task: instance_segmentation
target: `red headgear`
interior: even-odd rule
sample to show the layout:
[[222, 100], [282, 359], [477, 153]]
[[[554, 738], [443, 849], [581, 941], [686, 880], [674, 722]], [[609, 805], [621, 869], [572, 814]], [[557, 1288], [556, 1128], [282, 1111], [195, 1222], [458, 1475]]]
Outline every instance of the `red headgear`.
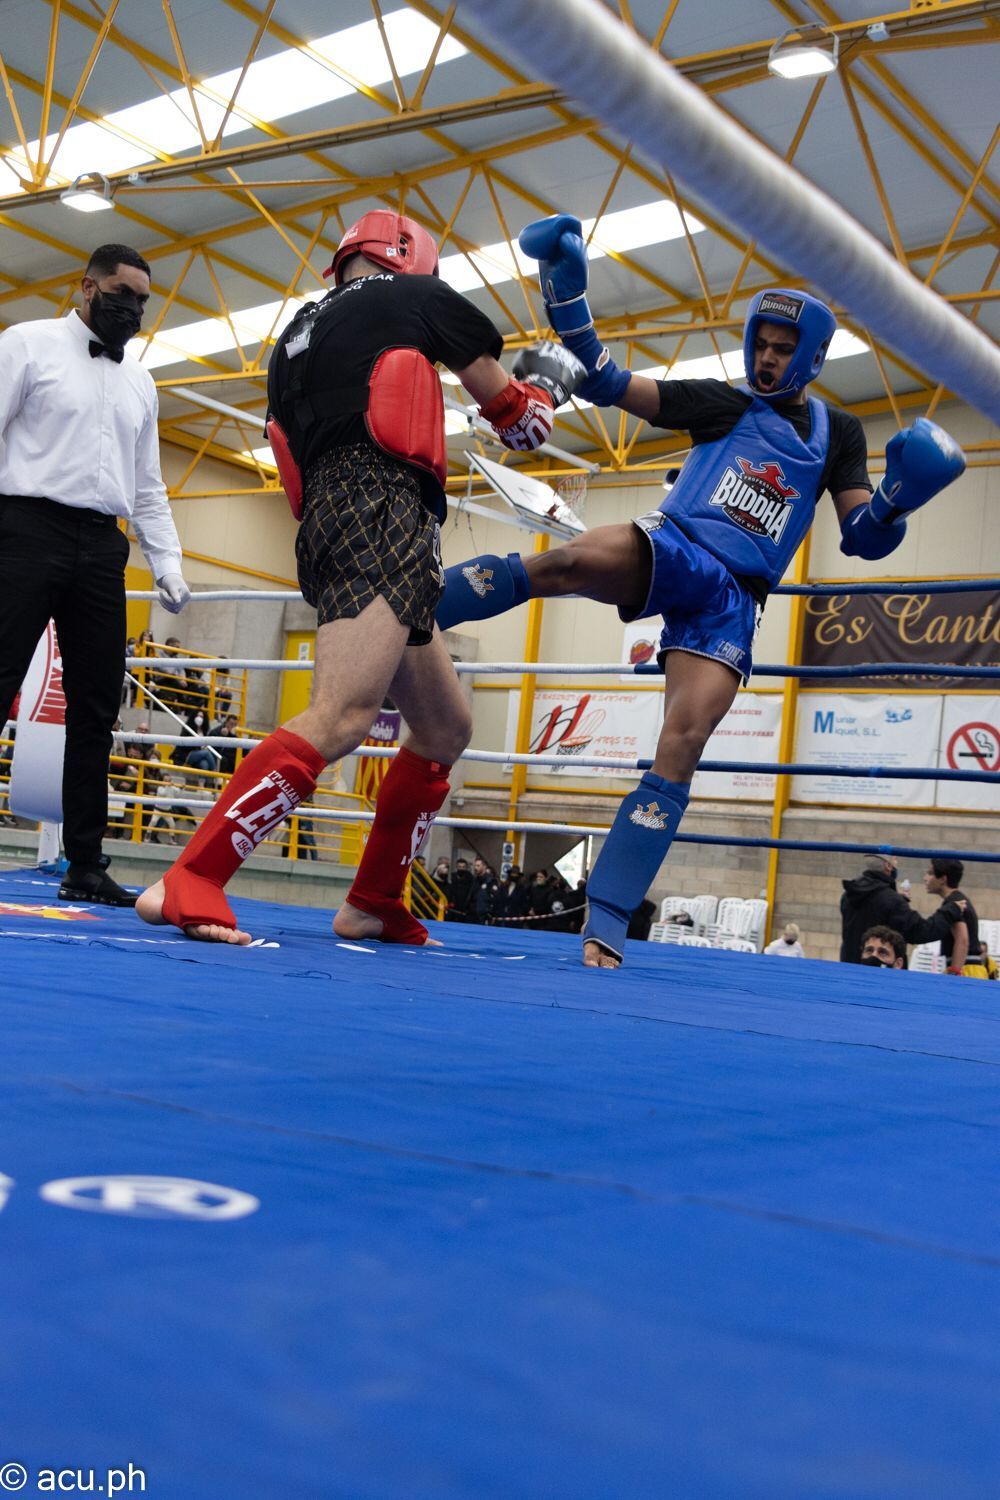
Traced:
[[364, 215], [346, 231], [325, 276], [333, 275], [337, 285], [341, 284], [340, 266], [352, 255], [359, 253], [388, 270], [400, 273], [438, 275], [438, 255], [436, 243], [429, 233], [410, 218], [398, 215], [389, 210], [373, 210]]

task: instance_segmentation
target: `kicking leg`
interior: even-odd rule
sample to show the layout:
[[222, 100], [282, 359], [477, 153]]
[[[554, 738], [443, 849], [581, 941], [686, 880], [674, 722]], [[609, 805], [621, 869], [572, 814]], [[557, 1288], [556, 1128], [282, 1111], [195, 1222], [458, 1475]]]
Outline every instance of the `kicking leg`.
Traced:
[[597, 528], [545, 553], [522, 559], [518, 554], [481, 556], [445, 570], [445, 590], [436, 615], [441, 630], [466, 621], [493, 618], [532, 597], [582, 596], [619, 607], [635, 618], [642, 610], [649, 592], [652, 554], [646, 534], [630, 522]]
[[222, 888], [260, 841], [311, 794], [325, 765], [355, 748], [366, 735], [380, 707], [403, 652], [408, 634], [383, 598], [377, 598], [356, 617], [321, 625], [316, 638], [316, 662], [309, 708], [262, 742], [241, 764], [223, 794], [166, 876], [142, 894], [137, 904], [138, 915], [150, 923], [173, 923], [194, 939], [242, 943], [249, 941], [249, 935], [238, 930]]
[[388, 692], [405, 719], [409, 733], [382, 782], [376, 804], [376, 816], [350, 894], [334, 919], [334, 932], [348, 938], [370, 937], [419, 945], [428, 942], [427, 929], [408, 912], [400, 900], [407, 872], [449, 790], [449, 767], [467, 746], [471, 733], [471, 714], [447, 652], [437, 632], [430, 644], [408, 648]]
[[591, 967], [618, 967], [622, 960], [629, 917], [645, 896], [666, 857], [688, 802], [691, 780], [708, 739], [731, 705], [741, 680], [734, 670], [720, 662], [674, 649], [667, 654], [665, 672], [666, 686], [665, 713], [652, 770], [644, 775], [638, 787], [624, 798], [588, 882], [588, 917], [584, 932], [584, 965]]

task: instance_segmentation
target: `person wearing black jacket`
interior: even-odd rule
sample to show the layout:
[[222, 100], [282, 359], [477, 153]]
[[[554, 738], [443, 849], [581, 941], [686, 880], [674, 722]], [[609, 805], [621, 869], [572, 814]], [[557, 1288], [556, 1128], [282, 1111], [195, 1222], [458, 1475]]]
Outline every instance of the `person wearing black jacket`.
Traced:
[[474, 884], [474, 877], [465, 859], [457, 857], [451, 877], [449, 892], [449, 904], [445, 920], [465, 922], [469, 920], [469, 909], [471, 904]]
[[924, 918], [911, 908], [909, 901], [896, 888], [896, 859], [892, 856], [873, 855], [866, 858], [862, 875], [843, 881], [844, 893], [841, 898], [842, 934], [840, 961], [860, 964], [863, 936], [871, 928], [877, 926], [889, 927], [900, 933], [910, 945], [937, 941], [950, 942], [953, 926], [963, 915], [956, 902], [946, 901], [930, 918]]
[[494, 905], [500, 889], [495, 873], [481, 857], [476, 857], [473, 868], [473, 881], [469, 916], [473, 922], [482, 925], [487, 924], [494, 911]]

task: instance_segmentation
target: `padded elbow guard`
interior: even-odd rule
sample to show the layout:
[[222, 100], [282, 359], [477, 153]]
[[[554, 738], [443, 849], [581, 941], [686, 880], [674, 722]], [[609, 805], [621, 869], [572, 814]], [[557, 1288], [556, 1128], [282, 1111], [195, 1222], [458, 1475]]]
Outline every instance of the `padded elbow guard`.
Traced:
[[841, 528], [842, 534], [841, 551], [848, 556], [856, 556], [869, 561], [879, 560], [889, 555], [899, 546], [906, 534], [906, 521], [903, 517], [890, 523], [884, 523], [876, 520], [870, 503], [853, 509], [843, 522]]

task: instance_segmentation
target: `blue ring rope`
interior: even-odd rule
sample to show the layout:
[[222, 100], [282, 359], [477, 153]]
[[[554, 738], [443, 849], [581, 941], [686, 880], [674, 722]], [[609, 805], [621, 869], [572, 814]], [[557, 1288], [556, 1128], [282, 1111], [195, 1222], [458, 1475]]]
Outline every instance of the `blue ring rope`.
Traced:
[[901, 846], [854, 843], [832, 843], [818, 841], [689, 834], [677, 833], [674, 842], [731, 847], [771, 848], [781, 850], [824, 852], [838, 852], [934, 859], [951, 859], [970, 862], [1000, 863], [1000, 853], [991, 853], [905, 847]]
[[994, 591], [1000, 590], [1000, 579], [991, 578], [979, 580], [958, 580], [951, 582], [920, 583], [911, 581], [891, 582], [852, 582], [837, 584], [782, 584], [770, 590], [770, 594], [798, 596], [825, 596], [879, 594], [937, 594]]
[[[859, 779], [891, 779], [934, 780], [990, 783], [1000, 781], [1000, 771], [938, 769], [933, 767], [914, 768], [866, 766], [766, 763], [738, 761], [704, 761], [699, 763], [698, 770], [708, 772], [749, 772], [761, 774], [845, 777]], [[652, 759], [643, 759], [636, 762], [638, 770], [649, 770], [653, 765]]]
[[[807, 666], [801, 667], [771, 664], [753, 665], [753, 675], [809, 679], [842, 679], [854, 677], [931, 676], [961, 678], [994, 679], [1000, 677], [1000, 666], [964, 666], [935, 663], [896, 663], [862, 664], [839, 666]], [[644, 663], [631, 668], [634, 675], [662, 675], [662, 670], [657, 663]], [[623, 665], [622, 671], [627, 673], [628, 667]]]

